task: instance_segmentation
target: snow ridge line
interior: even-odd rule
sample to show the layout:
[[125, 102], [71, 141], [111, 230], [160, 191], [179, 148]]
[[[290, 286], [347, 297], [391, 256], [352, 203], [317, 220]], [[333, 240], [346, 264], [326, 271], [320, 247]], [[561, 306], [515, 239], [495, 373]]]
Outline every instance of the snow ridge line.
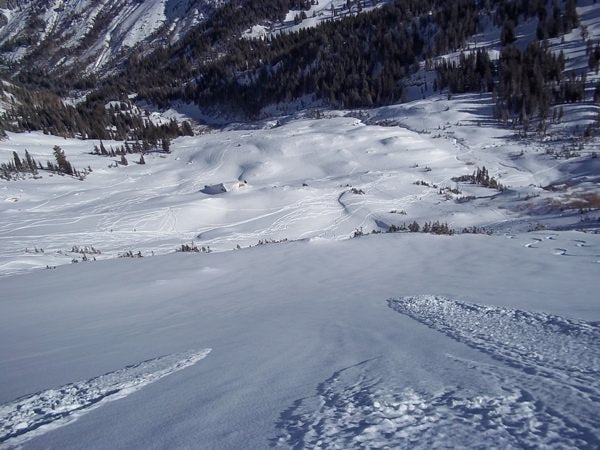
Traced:
[[11, 402], [0, 405], [0, 448], [18, 445], [42, 434], [65, 425], [105, 403], [123, 398], [164, 377], [191, 366], [203, 359], [210, 353], [211, 348], [167, 355], [148, 360], [87, 380], [67, 384], [55, 389], [51, 389], [25, 396]]

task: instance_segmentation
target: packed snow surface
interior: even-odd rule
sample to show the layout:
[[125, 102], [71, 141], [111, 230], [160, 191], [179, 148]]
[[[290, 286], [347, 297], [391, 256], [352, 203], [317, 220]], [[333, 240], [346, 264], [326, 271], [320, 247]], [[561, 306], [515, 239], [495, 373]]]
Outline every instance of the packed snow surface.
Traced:
[[[494, 102], [490, 94], [441, 95], [430, 92], [434, 74], [422, 68], [407, 87], [408, 103], [363, 111], [306, 111], [293, 117], [282, 115], [288, 105], [269, 106], [278, 119], [228, 127], [174, 141], [168, 154], [129, 155], [126, 167], [115, 159], [91, 154], [97, 142], [58, 138], [37, 133], [10, 134], [0, 142], [0, 163], [27, 151], [41, 164], [52, 159], [53, 146], [59, 145], [76, 169], [93, 169], [83, 180], [42, 171], [0, 183], [0, 448], [207, 448], [211, 449], [318, 448], [563, 448], [596, 449], [600, 447], [600, 297], [599, 181], [600, 162], [596, 140], [572, 140], [572, 133], [595, 120], [596, 104], [564, 104], [564, 118], [543, 136], [520, 136], [492, 121]], [[174, 40], [217, 2], [72, 0], [47, 2], [41, 16], [46, 28], [39, 39], [61, 37], [74, 49], [83, 41], [94, 18], [110, 12], [112, 19], [81, 53], [87, 68], [101, 68], [119, 49], [150, 41], [158, 29]], [[295, 10], [280, 24], [257, 25], [245, 34], [247, 38], [293, 30], [356, 11], [345, 11], [341, 0], [326, 0], [312, 6], [305, 21], [294, 24]], [[586, 70], [585, 41], [577, 29], [552, 43], [552, 49], [564, 49], [570, 69]], [[479, 233], [444, 236], [393, 231], [411, 223], [446, 222], [450, 228]], [[506, 189], [500, 190], [456, 180], [484, 167]], [[497, 58], [499, 28], [488, 26], [468, 46], [484, 46]], [[588, 1], [579, 6], [580, 18], [593, 37], [598, 28], [598, 8]], [[153, 122], [200, 113], [199, 109], [176, 104], [169, 112], [148, 114]], [[3, 10], [9, 20], [0, 39], [16, 33], [26, 11]], [[76, 18], [73, 35], [61, 35], [61, 22]], [[519, 24], [518, 35], [532, 33], [532, 21]], [[174, 252], [184, 244], [202, 253]], [[23, 56], [24, 48], [15, 48], [15, 57]], [[560, 156], [571, 147], [577, 155]], [[103, 142], [108, 149], [123, 142]]]
[[[600, 237], [589, 233], [541, 231], [527, 234], [434, 236], [422, 234], [382, 234], [341, 241], [314, 239], [211, 254], [172, 254], [138, 259], [124, 258], [76, 264], [1, 278], [0, 319], [0, 401], [4, 426], [12, 430], [35, 423], [39, 415], [55, 417], [50, 405], [82, 405], [87, 413], [59, 426], [44, 428], [23, 444], [25, 448], [187, 447], [226, 448], [346, 448], [525, 447], [598, 448], [600, 310], [596, 288], [600, 266]], [[102, 402], [102, 407], [89, 408], [89, 399], [154, 378], [155, 382], [114, 402]], [[211, 354], [198, 364], [188, 365], [189, 358], [204, 354], [185, 351], [211, 347]], [[148, 361], [132, 368], [120, 369], [136, 361]], [[155, 355], [173, 355], [163, 361]]]

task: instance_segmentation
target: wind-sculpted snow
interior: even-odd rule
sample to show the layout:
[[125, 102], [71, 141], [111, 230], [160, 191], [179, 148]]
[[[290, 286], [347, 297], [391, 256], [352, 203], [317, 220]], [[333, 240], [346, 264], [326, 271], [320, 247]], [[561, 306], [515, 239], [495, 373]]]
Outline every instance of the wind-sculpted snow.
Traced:
[[584, 391], [591, 385], [596, 387], [600, 393], [598, 378], [600, 374], [600, 324], [564, 318], [559, 316], [488, 306], [463, 303], [442, 297], [425, 295], [388, 300], [389, 307], [474, 348], [489, 354], [493, 357], [533, 375], [539, 375], [563, 382]]
[[563, 445], [580, 448], [598, 448], [600, 444], [600, 419], [597, 413], [600, 408], [600, 324], [553, 315], [506, 308], [465, 303], [442, 297], [423, 295], [388, 300], [389, 306], [396, 311], [406, 315], [449, 337], [487, 354], [504, 364], [497, 366], [479, 364], [471, 361], [463, 361], [469, 367], [498, 382], [505, 389], [511, 390], [516, 387], [536, 399], [536, 411], [543, 411], [554, 418], [550, 421], [540, 418], [538, 442], [530, 445]]
[[164, 377], [193, 365], [208, 355], [210, 348], [199, 351], [191, 351], [163, 356], [133, 365], [87, 380], [68, 384], [59, 388], [47, 390], [23, 397], [12, 402], [0, 405], [0, 447], [19, 444], [48, 431], [65, 425], [104, 403], [122, 398]]
[[600, 406], [600, 328], [598, 324], [552, 315], [464, 303], [436, 296], [416, 296], [388, 300], [390, 307], [456, 340], [485, 353], [501, 363], [490, 364], [447, 355], [450, 361], [464, 367], [466, 381], [475, 372], [493, 387], [483, 390], [466, 382], [464, 386], [450, 384], [438, 389], [431, 387], [422, 390], [382, 375], [377, 359], [365, 361], [338, 371], [316, 387], [316, 395], [298, 400], [281, 414], [277, 423], [278, 435], [272, 442], [272, 446], [290, 448], [492, 448], [598, 448], [600, 444], [598, 410]]

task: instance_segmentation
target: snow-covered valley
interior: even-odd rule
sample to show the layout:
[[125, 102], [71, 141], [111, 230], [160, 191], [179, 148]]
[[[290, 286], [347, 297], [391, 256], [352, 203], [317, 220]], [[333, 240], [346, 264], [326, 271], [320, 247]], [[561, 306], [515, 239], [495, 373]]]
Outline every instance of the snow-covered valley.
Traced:
[[[141, 128], [187, 120], [195, 129], [155, 143], [65, 138], [37, 131], [7, 133], [0, 141], [0, 449], [191, 448], [213, 449], [516, 448], [600, 449], [600, 164], [598, 138], [600, 104], [592, 93], [600, 77], [588, 63], [589, 39], [598, 40], [600, 5], [588, 0], [577, 4], [581, 26], [548, 41], [549, 49], [566, 54], [566, 69], [588, 76], [583, 100], [554, 104], [543, 127], [496, 120], [496, 92], [453, 94], [433, 86], [437, 71], [422, 60], [406, 80], [406, 102], [364, 109], [323, 108], [323, 102], [307, 96], [266, 106], [253, 121], [228, 123], [228, 116], [185, 100], [171, 102], [162, 110], [134, 92], [99, 106], [117, 122], [131, 114], [141, 118]], [[106, 19], [75, 56], [85, 61], [84, 71], [95, 71], [124, 49], [163, 37], [174, 40], [213, 7], [230, 2], [165, 0], [73, 1], [39, 2], [44, 36], [63, 36], [63, 47], [79, 46], [90, 27], [68, 25], [75, 19], [87, 24], [101, 9]], [[281, 23], [260, 22], [243, 34], [243, 38], [274, 37], [366, 9], [378, 11], [386, 2], [325, 1], [297, 3]], [[467, 48], [485, 48], [494, 61], [502, 56], [501, 30], [490, 13], [481, 17], [481, 31], [467, 42]], [[6, 1], [0, 42], [10, 49], [30, 12]], [[515, 27], [520, 49], [534, 33], [538, 20], [533, 14]], [[13, 95], [6, 81], [2, 110], [26, 98]], [[59, 170], [61, 150], [75, 173]], [[458, 51], [437, 58], [457, 61]], [[15, 60], [25, 55], [17, 44]]]
[[[93, 168], [84, 180], [40, 171], [39, 176], [2, 182], [0, 374], [1, 446], [34, 448], [179, 447], [224, 448], [420, 448], [495, 445], [506, 447], [552, 446], [594, 449], [600, 440], [597, 430], [600, 318], [597, 290], [600, 265], [600, 238], [586, 230], [597, 221], [596, 211], [552, 207], [559, 199], [594, 190], [597, 160], [584, 151], [578, 158], [558, 159], [546, 153], [543, 144], [512, 140], [510, 131], [495, 127], [482, 128], [458, 103], [438, 100], [370, 111], [368, 115], [333, 112], [324, 117], [284, 118], [175, 140], [170, 153], [145, 154], [146, 164], [115, 165], [112, 158], [89, 154], [98, 143], [31, 134], [12, 134], [0, 146], [5, 159], [26, 149], [38, 161], [52, 158], [52, 147], [59, 144], [75, 168]], [[476, 227], [488, 233], [444, 235], [385, 231], [412, 222], [447, 222], [453, 230]], [[508, 189], [500, 191], [451, 179], [484, 166]], [[183, 253], [174, 250], [191, 242], [213, 252]], [[567, 180], [570, 187], [558, 190], [540, 188]], [[571, 230], [526, 232], [541, 227]], [[116, 258], [129, 252], [144, 258]], [[454, 107], [455, 123], [446, 121]]]
[[[585, 147], [579, 158], [558, 158], [545, 152], [549, 145], [512, 139], [510, 130], [478, 125], [476, 110], [463, 112], [461, 107], [474, 99], [470, 97], [458, 101], [416, 102], [408, 105], [374, 110], [360, 119], [338, 111], [323, 118], [289, 118], [175, 140], [171, 154], [153, 153], [145, 155], [146, 165], [137, 164], [140, 155], [129, 155], [128, 166], [117, 165], [119, 159], [89, 154], [100, 142], [63, 139], [35, 133], [15, 134], [0, 144], [0, 154], [8, 161], [15, 150], [22, 158], [26, 149], [40, 163], [52, 158], [52, 147], [59, 145], [76, 168], [94, 170], [83, 180], [40, 172], [39, 177], [3, 183], [0, 187], [2, 219], [0, 226], [0, 272], [4, 275], [39, 267], [54, 266], [80, 260], [85, 252], [90, 259], [112, 258], [130, 251], [143, 256], [172, 252], [185, 243], [218, 252], [273, 241], [319, 238], [344, 240], [358, 232], [383, 232], [415, 222], [447, 222], [450, 228], [459, 232], [466, 228], [509, 233], [543, 227], [581, 229], [597, 224], [598, 211], [584, 208], [587, 197], [597, 195], [598, 160], [590, 156], [594, 146]], [[454, 180], [484, 167], [507, 189], [503, 191]], [[123, 143], [102, 142], [108, 148]]]

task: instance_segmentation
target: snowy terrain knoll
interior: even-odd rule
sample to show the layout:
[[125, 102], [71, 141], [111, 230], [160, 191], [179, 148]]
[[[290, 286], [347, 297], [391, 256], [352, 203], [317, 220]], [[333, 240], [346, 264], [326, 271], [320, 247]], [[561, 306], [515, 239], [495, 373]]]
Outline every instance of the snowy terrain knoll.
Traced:
[[[0, 143], [0, 156], [9, 161], [14, 150], [23, 157], [26, 148], [39, 163], [53, 159], [52, 147], [59, 144], [75, 167], [94, 169], [84, 180], [41, 172], [39, 180], [29, 177], [0, 184], [0, 273], [5, 274], [80, 260], [84, 252], [91, 259], [111, 258], [130, 251], [146, 255], [171, 252], [185, 243], [220, 251], [266, 242], [309, 238], [346, 239], [358, 232], [388, 231], [391, 226], [440, 221], [457, 231], [469, 226], [504, 232], [524, 231], [541, 226], [583, 229], [597, 222], [597, 210], [585, 208], [588, 196], [595, 196], [599, 160], [590, 157], [589, 149], [578, 158], [565, 159], [546, 154], [547, 147], [539, 143], [513, 141], [510, 130], [478, 126], [476, 113], [462, 110], [475, 99], [468, 97], [460, 101], [422, 101], [398, 107], [377, 109], [361, 119], [334, 114], [325, 118], [263, 123], [261, 128], [223, 131], [175, 140], [171, 154], [153, 153], [145, 155], [146, 165], [135, 164], [140, 156], [129, 155], [129, 166], [117, 165], [113, 159], [89, 154], [99, 142], [62, 139], [35, 133], [10, 135], [8, 140]], [[453, 180], [483, 167], [507, 188], [503, 191]], [[364, 125], [391, 122], [410, 125], [416, 123], [428, 129], [412, 131], [401, 126]], [[107, 148], [121, 143], [103, 142]]]

